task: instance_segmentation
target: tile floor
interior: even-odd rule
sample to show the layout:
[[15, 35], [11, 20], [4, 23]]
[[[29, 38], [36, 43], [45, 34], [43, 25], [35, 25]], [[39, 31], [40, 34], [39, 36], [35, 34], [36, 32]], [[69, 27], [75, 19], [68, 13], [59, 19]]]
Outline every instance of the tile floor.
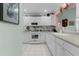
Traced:
[[51, 56], [51, 55], [46, 45], [44, 44], [23, 44], [23, 54], [21, 55], [26, 56]]

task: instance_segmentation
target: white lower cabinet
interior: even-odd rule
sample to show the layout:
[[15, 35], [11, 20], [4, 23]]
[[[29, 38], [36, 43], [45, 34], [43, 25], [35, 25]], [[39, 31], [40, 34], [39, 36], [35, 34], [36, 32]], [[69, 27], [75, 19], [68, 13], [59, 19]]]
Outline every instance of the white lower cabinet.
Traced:
[[[72, 55], [68, 50], [63, 47], [63, 45], [61, 45], [58, 43], [56, 43], [55, 47], [56, 45], [55, 49], [56, 47], [56, 56], [72, 56]], [[60, 43], [61, 43], [61, 42], [60, 41]]]
[[73, 56], [79, 56], [79, 47], [76, 46], [67, 42], [64, 42], [64, 48], [68, 50]]
[[72, 54], [70, 52], [65, 49], [64, 50], [63, 55], [66, 56], [72, 56]]
[[23, 34], [24, 36], [23, 43], [26, 43], [31, 40], [31, 32], [24, 32]]
[[44, 32], [40, 32], [40, 42], [45, 42], [46, 40], [45, 35], [46, 37], [46, 33]]
[[64, 54], [64, 52], [63, 54], [64, 50], [62, 46], [57, 43], [56, 43], [55, 47], [56, 51], [56, 56], [63, 56]]
[[56, 53], [55, 48], [55, 44], [54, 37], [51, 38], [47, 36], [48, 39], [46, 39], [47, 45], [52, 55], [56, 55], [56, 54], [55, 51]]
[[76, 46], [63, 40], [52, 35], [47, 34], [46, 37], [47, 38], [46, 41], [49, 49], [54, 56], [79, 56], [79, 47]]

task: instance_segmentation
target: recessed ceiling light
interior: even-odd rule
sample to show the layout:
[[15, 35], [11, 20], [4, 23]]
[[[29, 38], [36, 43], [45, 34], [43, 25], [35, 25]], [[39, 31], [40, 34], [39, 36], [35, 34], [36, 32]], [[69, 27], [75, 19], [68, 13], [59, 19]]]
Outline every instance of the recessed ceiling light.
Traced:
[[25, 10], [24, 8], [24, 12], [27, 12], [26, 8]]
[[47, 12], [46, 8], [44, 11], [45, 12]]

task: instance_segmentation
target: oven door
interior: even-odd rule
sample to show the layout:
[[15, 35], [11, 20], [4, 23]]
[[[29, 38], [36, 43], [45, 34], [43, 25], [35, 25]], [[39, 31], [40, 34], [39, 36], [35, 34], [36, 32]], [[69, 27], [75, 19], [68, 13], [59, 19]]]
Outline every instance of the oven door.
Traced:
[[40, 42], [40, 33], [36, 32], [35, 34], [35, 32], [31, 34], [31, 41], [34, 42]]

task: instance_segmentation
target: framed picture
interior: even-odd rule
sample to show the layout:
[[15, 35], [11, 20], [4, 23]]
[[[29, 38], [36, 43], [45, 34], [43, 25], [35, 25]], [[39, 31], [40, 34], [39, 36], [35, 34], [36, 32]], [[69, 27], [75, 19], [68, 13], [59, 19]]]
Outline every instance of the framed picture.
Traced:
[[67, 27], [68, 25], [68, 19], [66, 18], [64, 19], [62, 19], [62, 27]]
[[0, 3], [0, 21], [3, 21], [3, 5], [4, 4]]
[[69, 21], [69, 26], [71, 26], [75, 25], [75, 21]]
[[18, 26], [19, 22], [19, 4], [17, 3], [0, 3], [0, 13], [1, 17], [0, 15], [0, 21], [9, 22], [7, 23], [17, 24]]

